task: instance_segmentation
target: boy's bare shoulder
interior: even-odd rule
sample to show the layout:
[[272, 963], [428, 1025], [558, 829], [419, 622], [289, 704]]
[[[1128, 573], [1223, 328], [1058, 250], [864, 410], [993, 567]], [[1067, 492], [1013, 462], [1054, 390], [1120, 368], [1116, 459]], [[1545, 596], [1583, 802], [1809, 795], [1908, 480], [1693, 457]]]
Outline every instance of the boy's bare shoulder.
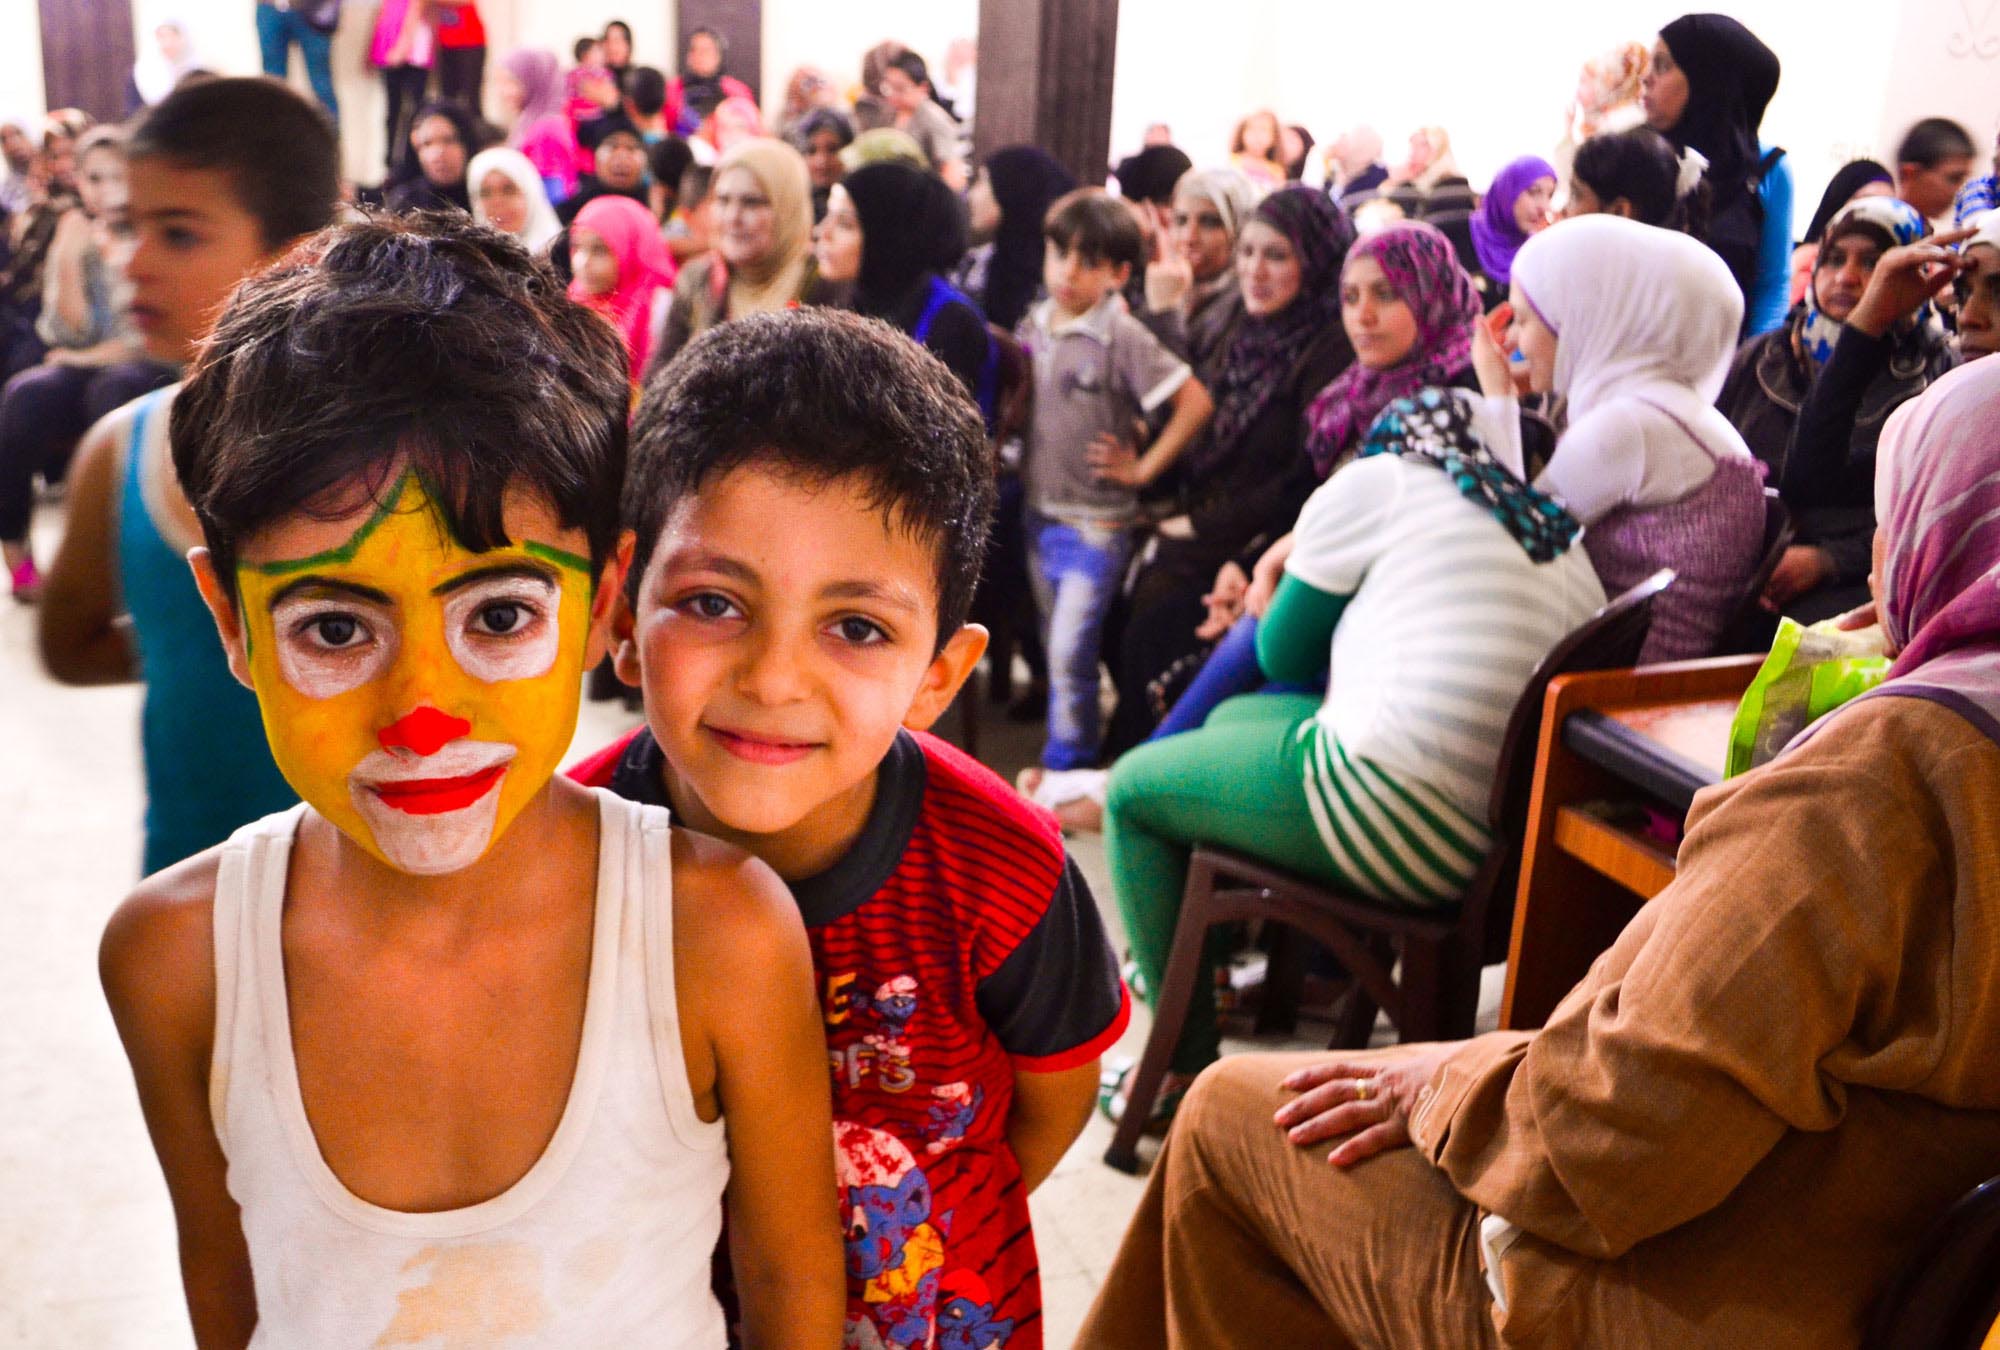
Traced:
[[100, 978], [121, 1026], [128, 1014], [136, 1012], [158, 1030], [198, 1030], [205, 1036], [213, 1021], [215, 990], [213, 910], [220, 850], [217, 846], [145, 879], [120, 905], [107, 923], [99, 951]]
[[677, 826], [672, 831], [673, 902], [677, 967], [695, 973], [704, 983], [726, 987], [739, 979], [769, 979], [810, 960], [803, 922], [789, 890], [771, 868], [741, 848]]

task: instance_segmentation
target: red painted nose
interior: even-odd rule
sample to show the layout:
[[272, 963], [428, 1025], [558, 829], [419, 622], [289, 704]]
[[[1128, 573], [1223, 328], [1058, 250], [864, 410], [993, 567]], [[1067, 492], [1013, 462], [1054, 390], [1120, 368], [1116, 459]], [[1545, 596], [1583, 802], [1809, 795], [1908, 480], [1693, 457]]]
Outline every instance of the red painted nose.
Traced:
[[419, 707], [378, 732], [378, 739], [384, 749], [408, 748], [420, 756], [429, 756], [456, 739], [469, 735], [472, 728], [470, 721], [451, 716], [431, 707]]

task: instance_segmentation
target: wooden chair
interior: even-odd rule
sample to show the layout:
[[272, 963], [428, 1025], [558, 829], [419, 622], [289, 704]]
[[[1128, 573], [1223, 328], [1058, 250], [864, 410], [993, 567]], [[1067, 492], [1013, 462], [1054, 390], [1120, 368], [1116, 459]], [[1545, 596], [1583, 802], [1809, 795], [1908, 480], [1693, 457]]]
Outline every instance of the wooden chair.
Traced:
[[1615, 599], [1563, 640], [1540, 663], [1516, 703], [1504, 735], [1488, 815], [1495, 844], [1458, 905], [1435, 911], [1400, 910], [1358, 895], [1332, 890], [1240, 853], [1200, 844], [1194, 849], [1163, 986], [1157, 993], [1152, 1031], [1131, 1081], [1126, 1107], [1104, 1161], [1120, 1171], [1136, 1171], [1136, 1149], [1183, 1028], [1198, 977], [1208, 930], [1215, 925], [1261, 918], [1301, 932], [1332, 952], [1354, 980], [1335, 1038], [1336, 1046], [1365, 1047], [1378, 1008], [1387, 1012], [1404, 1042], [1469, 1036], [1475, 1022], [1481, 968], [1505, 958], [1545, 690], [1556, 674], [1628, 666], [1636, 659], [1650, 626], [1652, 603], [1675, 577], [1664, 569]]
[[1776, 621], [1760, 608], [1759, 599], [1796, 535], [1795, 525], [1777, 490], [1764, 488], [1765, 518], [1759, 563], [1735, 612], [1724, 626], [1716, 654], [1726, 655], [1768, 651]]
[[1979, 1350], [2000, 1323], [2000, 1176], [1975, 1188], [1951, 1207], [1912, 1254], [1896, 1282], [1876, 1304], [1863, 1350]]

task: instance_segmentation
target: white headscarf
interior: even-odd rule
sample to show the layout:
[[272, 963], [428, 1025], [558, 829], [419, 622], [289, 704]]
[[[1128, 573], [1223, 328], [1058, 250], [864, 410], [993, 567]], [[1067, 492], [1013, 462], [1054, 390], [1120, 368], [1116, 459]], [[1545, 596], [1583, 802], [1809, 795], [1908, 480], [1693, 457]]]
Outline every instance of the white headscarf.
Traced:
[[1981, 244], [2000, 252], [2000, 209], [1992, 209], [1970, 217], [1965, 224], [1975, 228], [1976, 232], [1959, 246], [1961, 251]]
[[527, 199], [529, 210], [527, 222], [517, 237], [532, 254], [541, 254], [561, 231], [562, 226], [548, 198], [547, 191], [540, 174], [521, 151], [506, 147], [493, 147], [475, 155], [468, 170], [467, 185], [471, 198], [475, 220], [482, 225], [490, 225], [480, 202], [480, 185], [488, 174], [497, 171], [512, 180]]
[[1559, 337], [1553, 383], [1555, 391], [1567, 397], [1572, 426], [1613, 399], [1640, 398], [1689, 423], [1712, 408], [1730, 369], [1743, 314], [1743, 297], [1726, 264], [1714, 252], [1686, 235], [1604, 213], [1564, 221], [1531, 237], [1516, 256], [1511, 280], [1534, 311]]
[[[188, 24], [178, 17], [170, 15], [158, 19], [148, 27], [132, 71], [133, 84], [142, 102], [150, 107], [164, 100], [187, 73], [199, 67], [199, 60]], [[183, 37], [183, 54], [179, 60], [170, 62], [158, 45], [157, 30], [168, 27], [177, 30]]]

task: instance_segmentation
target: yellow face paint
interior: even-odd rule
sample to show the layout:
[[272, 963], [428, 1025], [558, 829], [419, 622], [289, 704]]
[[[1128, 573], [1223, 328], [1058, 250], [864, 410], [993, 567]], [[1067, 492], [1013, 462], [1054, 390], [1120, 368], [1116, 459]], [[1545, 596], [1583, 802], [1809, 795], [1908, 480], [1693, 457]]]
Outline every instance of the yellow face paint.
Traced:
[[241, 563], [236, 573], [253, 685], [277, 766], [294, 789], [354, 841], [390, 866], [415, 874], [451, 873], [477, 862], [552, 777], [573, 735], [591, 621], [591, 571], [586, 559], [532, 538], [477, 554], [452, 540], [441, 513], [415, 473], [406, 473], [381, 506], [340, 546], [307, 557]]

